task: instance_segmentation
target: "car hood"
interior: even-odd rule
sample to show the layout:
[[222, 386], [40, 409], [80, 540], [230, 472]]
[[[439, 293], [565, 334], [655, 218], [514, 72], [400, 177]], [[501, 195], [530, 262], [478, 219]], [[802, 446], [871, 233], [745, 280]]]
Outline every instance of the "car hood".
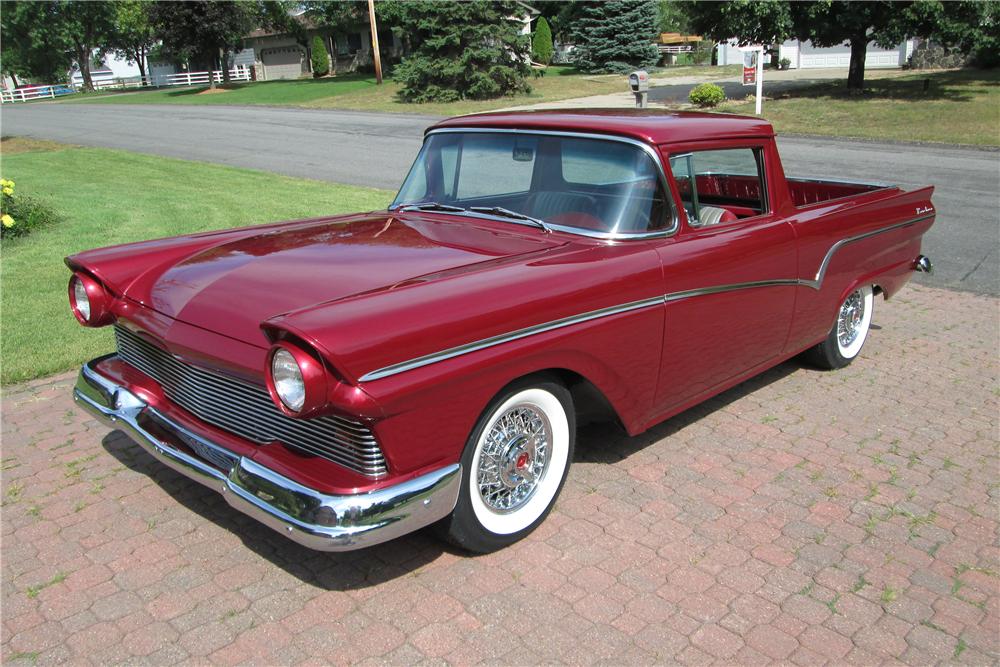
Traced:
[[384, 212], [346, 218], [313, 220], [276, 227], [210, 245], [166, 267], [156, 267], [137, 277], [124, 291], [125, 296], [174, 319], [258, 346], [268, 345], [259, 325], [265, 320], [306, 307], [395, 288], [416, 281], [431, 280], [561, 246], [550, 238], [503, 230], [469, 219], [421, 214], [389, 214]]

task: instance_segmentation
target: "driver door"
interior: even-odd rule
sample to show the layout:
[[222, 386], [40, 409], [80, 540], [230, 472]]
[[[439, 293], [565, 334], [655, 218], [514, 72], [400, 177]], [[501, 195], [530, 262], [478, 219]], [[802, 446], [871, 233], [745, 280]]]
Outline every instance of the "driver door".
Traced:
[[677, 238], [659, 247], [666, 299], [664, 350], [656, 403], [664, 412], [674, 412], [700, 401], [773, 362], [783, 352], [789, 332], [796, 294], [796, 244], [792, 227], [774, 212], [772, 193], [767, 190], [768, 151], [774, 146], [761, 142], [714, 142], [704, 146], [695, 146], [664, 156], [664, 164], [670, 165], [670, 184], [682, 222]]

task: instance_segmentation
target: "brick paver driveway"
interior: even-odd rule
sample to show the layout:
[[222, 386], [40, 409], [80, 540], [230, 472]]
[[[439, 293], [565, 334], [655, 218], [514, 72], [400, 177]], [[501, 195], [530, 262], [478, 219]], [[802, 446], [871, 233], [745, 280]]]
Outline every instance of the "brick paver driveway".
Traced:
[[236, 513], [209, 491], [160, 466], [119, 432], [109, 432], [72, 406], [69, 375], [11, 389], [3, 402], [3, 663], [92, 662], [96, 663], [253, 662], [258, 664], [445, 661], [459, 663], [741, 663], [996, 663], [1000, 658], [1000, 548], [998, 544], [998, 300], [911, 286], [890, 303], [876, 305], [875, 328], [860, 360], [844, 371], [826, 374], [790, 362], [634, 439], [610, 427], [585, 427], [561, 502], [532, 537], [501, 553], [473, 558], [447, 549], [424, 532], [362, 552], [337, 555], [308, 552]]

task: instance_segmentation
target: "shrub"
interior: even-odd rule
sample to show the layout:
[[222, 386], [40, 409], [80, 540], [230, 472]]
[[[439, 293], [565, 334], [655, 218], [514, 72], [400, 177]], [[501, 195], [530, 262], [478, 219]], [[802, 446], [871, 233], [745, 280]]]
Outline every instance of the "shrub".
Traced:
[[312, 39], [311, 46], [311, 63], [314, 77], [321, 77], [326, 75], [330, 72], [329, 55], [323, 39], [318, 34]]
[[779, 69], [784, 70], [788, 70], [791, 64], [791, 60], [788, 58], [781, 58], [779, 61]]
[[34, 199], [15, 194], [15, 181], [0, 179], [0, 238], [5, 239], [27, 235], [34, 229], [54, 222], [57, 218], [56, 214], [46, 205]]
[[704, 83], [695, 87], [689, 94], [689, 101], [699, 107], [704, 108], [708, 108], [716, 106], [726, 99], [723, 89], [719, 85], [708, 83]]
[[547, 65], [551, 62], [554, 50], [553, 45], [551, 29], [544, 16], [538, 19], [535, 32], [532, 37], [532, 57], [535, 62]]

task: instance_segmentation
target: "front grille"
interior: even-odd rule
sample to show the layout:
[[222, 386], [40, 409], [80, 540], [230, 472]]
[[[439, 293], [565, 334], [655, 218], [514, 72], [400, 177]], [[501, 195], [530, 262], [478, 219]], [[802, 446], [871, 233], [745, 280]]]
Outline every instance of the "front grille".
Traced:
[[322, 457], [365, 475], [378, 477], [388, 472], [385, 459], [372, 432], [364, 425], [341, 417], [327, 416], [299, 420], [288, 417], [277, 408], [264, 387], [202, 369], [179, 360], [125, 327], [116, 324], [115, 329], [118, 357], [155, 380], [169, 399], [207, 423], [259, 444], [277, 441], [302, 452]]

